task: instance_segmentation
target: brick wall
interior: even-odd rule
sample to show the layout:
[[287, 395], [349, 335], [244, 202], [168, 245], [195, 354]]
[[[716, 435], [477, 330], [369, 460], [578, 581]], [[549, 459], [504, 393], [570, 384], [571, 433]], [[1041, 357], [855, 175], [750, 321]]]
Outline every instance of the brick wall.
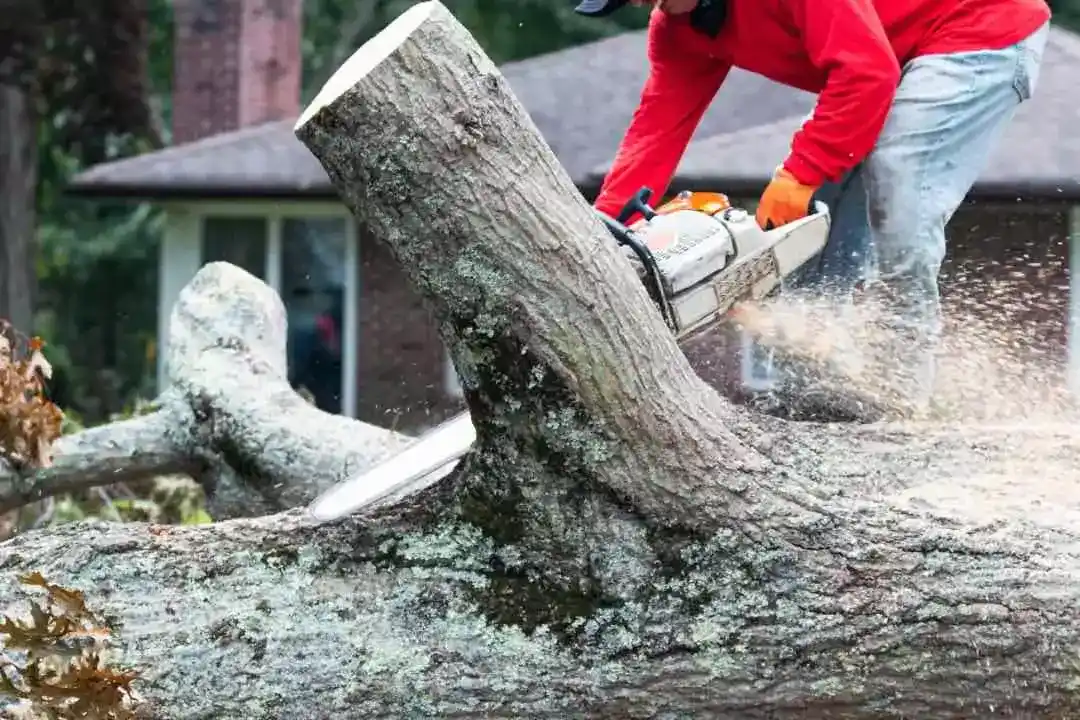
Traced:
[[173, 143], [178, 144], [264, 122], [296, 117], [300, 110], [302, 0], [178, 0], [175, 4], [175, 26], [173, 101]]
[[409, 285], [402, 270], [390, 253], [379, 243], [365, 240], [361, 228], [360, 239], [358, 387], [358, 418], [365, 422], [410, 432], [433, 426], [463, 407], [463, 402], [446, 391], [444, 373], [444, 349], [433, 318]]

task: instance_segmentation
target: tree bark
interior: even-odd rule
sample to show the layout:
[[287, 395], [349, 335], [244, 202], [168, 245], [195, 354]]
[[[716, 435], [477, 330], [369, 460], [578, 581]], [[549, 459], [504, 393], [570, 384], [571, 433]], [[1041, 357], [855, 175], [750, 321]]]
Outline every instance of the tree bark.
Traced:
[[[10, 605], [13, 572], [32, 570], [86, 592], [91, 605], [118, 619], [127, 661], [144, 672], [138, 686], [159, 718], [684, 718], [875, 718], [1068, 717], [1080, 709], [1075, 658], [1080, 638], [1080, 503], [1050, 486], [1076, 482], [1080, 443], [1073, 427], [812, 426], [759, 417], [731, 406], [694, 376], [640, 285], [482, 51], [441, 4], [416, 5], [346, 63], [297, 126], [297, 134], [322, 162], [349, 206], [393, 252], [436, 314], [458, 370], [478, 433], [477, 448], [450, 477], [409, 490], [358, 516], [319, 526], [298, 510], [192, 528], [86, 524], [27, 534], [0, 546], [0, 605]], [[279, 299], [258, 281], [228, 265], [206, 266], [181, 296], [170, 326], [171, 443], [232, 470], [235, 481], [275, 508], [304, 503], [318, 485], [356, 470], [401, 439], [303, 406], [284, 380], [284, 316]]]
[[0, 317], [24, 332], [32, 332], [36, 286], [35, 254], [36, 250], [35, 232], [37, 173], [37, 127], [31, 94], [21, 85], [0, 83]]
[[241, 517], [279, 511], [308, 503], [321, 491], [405, 444], [408, 437], [343, 417], [321, 413], [291, 390], [286, 374], [284, 308], [279, 297], [258, 279], [227, 263], [208, 263], [182, 292], [171, 316], [167, 375], [170, 387], [157, 401], [151, 414], [65, 436], [55, 444], [52, 466], [37, 471], [0, 467], [0, 512], [52, 495], [163, 474], [186, 473], [199, 480], [208, 491], [211, 515], [217, 518]]
[[[794, 428], [773, 420], [761, 430], [775, 439], [774, 454], [787, 470], [820, 476], [819, 492], [837, 510], [801, 548], [765, 537], [753, 542], [742, 524], [712, 535], [656, 529], [606, 494], [555, 488], [515, 507], [477, 500], [460, 475], [367, 516], [318, 526], [301, 511], [183, 528], [104, 523], [71, 525], [18, 537], [0, 546], [0, 612], [22, 612], [12, 588], [15, 574], [36, 569], [51, 580], [86, 591], [91, 606], [116, 620], [126, 661], [144, 672], [137, 686], [161, 720], [276, 718], [668, 718], [954, 718], [993, 717], [1066, 718], [1075, 708], [1076, 587], [1075, 494], [1063, 515], [1020, 475], [1011, 486], [984, 480], [990, 474], [1009, 475], [1014, 462], [1037, 467], [1044, 477], [1074, 478], [1080, 451], [1074, 428], [992, 428], [970, 432], [902, 428]], [[929, 512], [922, 497], [946, 482], [952, 483], [942, 507]], [[863, 504], [844, 502], [847, 492], [872, 498]]]
[[697, 377], [649, 300], [646, 291], [594, 212], [587, 206], [494, 65], [465, 30], [442, 5], [422, 4], [390, 25], [399, 29], [428, 11], [431, 16], [368, 75], [355, 76], [367, 59], [363, 47], [325, 86], [342, 94], [318, 96], [297, 125], [297, 135], [321, 161], [344, 200], [374, 237], [387, 242], [414, 287], [429, 303], [455, 363], [487, 460], [514, 463], [519, 454], [542, 456], [551, 472], [585, 482], [596, 480], [624, 496], [648, 516], [716, 526], [728, 511], [696, 494], [697, 487], [719, 472], [746, 486], [765, 476], [766, 459], [727, 430], [738, 413]]

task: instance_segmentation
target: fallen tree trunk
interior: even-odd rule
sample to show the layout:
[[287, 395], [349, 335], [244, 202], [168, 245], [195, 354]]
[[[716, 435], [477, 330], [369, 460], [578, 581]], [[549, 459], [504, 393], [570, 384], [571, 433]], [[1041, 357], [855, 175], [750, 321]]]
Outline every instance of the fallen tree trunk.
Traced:
[[[1051, 487], [1042, 496], [1013, 472], [1014, 463], [1036, 466], [1048, 477], [1074, 477], [1080, 452], [1075, 429], [992, 429], [980, 432], [823, 428], [785, 431], [782, 421], [761, 428], [776, 440], [774, 454], [790, 472], [814, 478], [836, 512], [802, 548], [774, 540], [748, 541], [742, 525], [708, 536], [656, 529], [602, 494], [558, 488], [512, 507], [473, 500], [464, 477], [449, 480], [363, 519], [316, 526], [299, 511], [200, 527], [166, 528], [135, 524], [79, 524], [28, 534], [0, 546], [2, 611], [14, 613], [13, 575], [37, 569], [54, 581], [85, 590], [93, 607], [116, 619], [127, 660], [144, 673], [137, 687], [153, 706], [153, 717], [169, 719], [482, 717], [486, 718], [807, 717], [1067, 717], [1074, 706], [1077, 565], [1074, 534], [1062, 528], [1080, 515], [1074, 492], [1064, 519]], [[924, 496], [946, 485], [945, 509], [925, 510]], [[846, 493], [864, 493], [874, 504], [847, 503]], [[1012, 485], [979, 477], [990, 473], [1015, 478]]]
[[[627, 266], [481, 50], [440, 4], [419, 3], [366, 45], [336, 74], [296, 128], [362, 222], [391, 248], [435, 313], [453, 355], [478, 432], [478, 447], [451, 476], [356, 518], [318, 526], [297, 511], [194, 528], [163, 529], [137, 525], [84, 525], [25, 535], [0, 546], [0, 567], [35, 571], [88, 592], [89, 601], [119, 619], [128, 660], [144, 671], [139, 687], [160, 718], [577, 717], [899, 718], [1066, 717], [1080, 708], [1076, 692], [1080, 572], [1076, 493], [1055, 497], [1047, 479], [1069, 486], [1078, 478], [1080, 443], [1073, 427], [961, 428], [797, 426], [734, 409], [695, 377]], [[201, 421], [182, 424], [182, 445], [213, 448], [278, 507], [303, 500], [306, 463], [322, 478], [364, 463], [347, 436], [363, 427], [296, 406], [284, 382], [281, 302], [251, 278], [225, 266], [208, 266], [183, 294], [171, 330], [182, 348], [169, 364], [185, 406]], [[212, 318], [227, 293], [236, 309], [232, 325]], [[340, 431], [317, 438], [308, 426], [340, 422]], [[211, 348], [204, 361], [191, 348]]]

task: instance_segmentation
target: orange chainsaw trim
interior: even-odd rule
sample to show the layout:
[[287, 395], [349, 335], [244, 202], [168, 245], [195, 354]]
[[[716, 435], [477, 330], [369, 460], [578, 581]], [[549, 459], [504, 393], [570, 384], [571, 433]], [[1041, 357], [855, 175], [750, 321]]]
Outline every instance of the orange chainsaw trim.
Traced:
[[657, 207], [655, 211], [657, 215], [664, 215], [679, 211], [690, 210], [701, 212], [710, 215], [714, 215], [731, 207], [729, 199], [727, 195], [715, 192], [699, 192], [683, 191], [674, 198], [661, 206]]

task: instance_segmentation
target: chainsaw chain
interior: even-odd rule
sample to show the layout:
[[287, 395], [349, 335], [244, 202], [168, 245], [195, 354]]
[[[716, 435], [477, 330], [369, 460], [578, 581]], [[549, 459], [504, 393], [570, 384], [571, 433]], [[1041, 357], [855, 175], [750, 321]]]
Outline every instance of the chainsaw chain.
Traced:
[[768, 249], [756, 257], [737, 264], [723, 273], [724, 277], [715, 285], [720, 312], [725, 313], [740, 302], [751, 299], [757, 299], [754, 288], [760, 281], [770, 277], [775, 278], [775, 284], [769, 288], [769, 292], [780, 283], [780, 275], [773, 249]]

